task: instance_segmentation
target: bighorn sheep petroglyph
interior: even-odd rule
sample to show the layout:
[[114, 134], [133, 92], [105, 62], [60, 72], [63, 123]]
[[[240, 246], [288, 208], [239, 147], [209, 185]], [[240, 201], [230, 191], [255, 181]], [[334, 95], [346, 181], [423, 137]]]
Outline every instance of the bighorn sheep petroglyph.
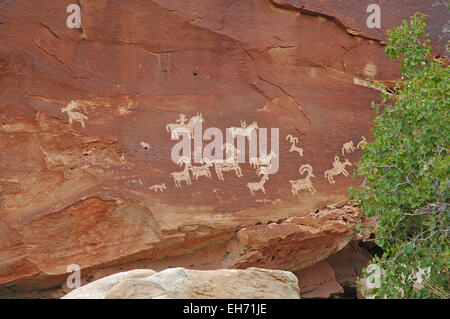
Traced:
[[251, 182], [247, 183], [247, 188], [248, 186], [251, 195], [254, 196], [257, 191], [262, 191], [265, 195], [266, 193], [264, 186], [264, 185], [269, 178], [267, 172], [268, 171], [261, 171], [258, 175], [264, 174], [263, 175], [259, 182]]
[[312, 195], [316, 193], [316, 191], [313, 186], [311, 180], [312, 177], [315, 177], [314, 173], [313, 175], [313, 170], [310, 164], [303, 164], [299, 169], [299, 170], [300, 175], [306, 174], [305, 178], [296, 180], [290, 180], [291, 186], [291, 191], [294, 197], [296, 197], [299, 191], [302, 190], [308, 190], [311, 194]]
[[67, 114], [69, 118], [69, 123], [72, 124], [75, 120], [75, 122], [79, 122], [83, 128], [86, 126], [85, 121], [87, 121], [88, 117], [79, 112], [78, 107], [80, 106], [78, 102], [73, 100], [66, 106], [66, 107], [61, 109], [62, 114], [63, 113], [67, 113]]
[[298, 138], [293, 136], [290, 134], [289, 133], [286, 137], [286, 142], [288, 139], [290, 144], [291, 142], [291, 147], [289, 151], [290, 152], [298, 152], [299, 154], [299, 156], [303, 156], [303, 149], [297, 146], [296, 144], [300, 143], [299, 142]]

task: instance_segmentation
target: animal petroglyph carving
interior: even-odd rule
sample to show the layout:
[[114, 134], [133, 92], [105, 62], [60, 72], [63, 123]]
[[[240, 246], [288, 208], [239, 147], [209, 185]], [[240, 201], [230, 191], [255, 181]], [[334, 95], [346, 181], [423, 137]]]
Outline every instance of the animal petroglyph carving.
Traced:
[[80, 106], [78, 102], [73, 100], [66, 106], [66, 107], [61, 109], [62, 114], [63, 113], [67, 113], [67, 114], [69, 118], [69, 122], [71, 125], [74, 121], [80, 123], [82, 127], [86, 127], [85, 121], [87, 121], [88, 117], [81, 113], [79, 111], [78, 107]]
[[303, 156], [303, 149], [297, 146], [296, 144], [300, 143], [299, 142], [298, 138], [293, 136], [290, 134], [289, 133], [286, 137], [286, 142], [288, 139], [290, 144], [291, 142], [291, 147], [289, 152], [298, 152], [299, 154], [299, 156]]
[[272, 203], [272, 200], [268, 199], [256, 199], [255, 201], [256, 203], [260, 203], [267, 204]]
[[271, 151], [270, 154], [265, 153], [267, 152], [261, 152], [263, 153], [259, 156], [261, 157], [254, 157], [250, 158], [249, 163], [255, 168], [257, 168], [261, 166], [270, 167], [272, 164], [272, 159], [276, 157], [276, 155], [275, 153]]
[[363, 150], [366, 146], [368, 143], [368, 142], [364, 136], [362, 136], [362, 140], [357, 144], [357, 149], [361, 149]]
[[125, 182], [126, 185], [128, 186], [132, 186], [137, 184], [141, 186], [144, 186], [144, 184], [142, 180], [141, 179], [131, 178], [132, 179], [127, 179]]
[[272, 200], [268, 199], [256, 199], [255, 202], [258, 203], [268, 204], [271, 203], [274, 205], [281, 202], [281, 199]]
[[190, 165], [189, 168], [189, 169], [192, 173], [194, 179], [197, 180], [201, 176], [205, 176], [209, 178], [210, 180], [212, 177], [210, 171], [210, 166], [211, 168], [212, 164], [207, 158], [203, 158], [202, 163], [204, 164], [201, 166], [194, 166]]
[[191, 181], [189, 171], [190, 164], [190, 160], [189, 159], [185, 157], [181, 157], [178, 163], [181, 167], [184, 163], [184, 170], [180, 172], [172, 172], [171, 175], [172, 175], [174, 179], [175, 185], [177, 188], [181, 188], [181, 181], [185, 181], [187, 185], [191, 185]]
[[344, 144], [343, 145], [341, 151], [343, 156], [344, 154], [345, 156], [344, 151], [348, 154], [349, 153], [353, 152], [355, 149], [353, 142], [354, 141], [350, 141]]
[[185, 115], [183, 114], [179, 114], [179, 119], [176, 120], [176, 123], [171, 123], [166, 125], [166, 130], [171, 133], [171, 138], [178, 138], [180, 134], [185, 133], [189, 136], [188, 137], [192, 139], [194, 134], [194, 128], [197, 121], [204, 122], [204, 120], [202, 116], [202, 113], [197, 113], [197, 115], [192, 117], [186, 125], [187, 120]]
[[244, 136], [248, 138], [249, 141], [253, 140], [252, 139], [251, 135], [253, 131], [259, 128], [257, 122], [253, 122], [253, 123], [247, 126], [246, 122], [245, 121], [241, 121], [241, 127], [231, 127], [230, 130], [231, 133], [233, 138], [234, 138], [238, 135]]
[[166, 187], [165, 183], [161, 183], [163, 184], [156, 184], [150, 187], [149, 188], [149, 189], [154, 191], [157, 192], [159, 191], [162, 192], [166, 189]]
[[334, 162], [333, 164], [333, 168], [330, 169], [324, 172], [325, 179], [326, 178], [329, 182], [330, 183], [335, 183], [334, 178], [332, 177], [342, 174], [345, 176], [349, 176], [349, 174], [346, 170], [345, 168], [347, 165], [349, 166], [353, 165], [346, 158], [344, 162], [340, 162], [339, 156], [335, 156]]
[[227, 199], [223, 199], [219, 194], [219, 193], [223, 195], [223, 191], [220, 189], [215, 189], [211, 192], [215, 194], [215, 196], [218, 200], [221, 206], [222, 205], [232, 203], [237, 201], [237, 199], [235, 195], [233, 195]]
[[242, 171], [238, 163], [237, 156], [239, 152], [234, 146], [234, 145], [226, 143], [223, 147], [224, 147], [227, 153], [231, 150], [232, 152], [232, 156], [222, 160], [217, 160], [213, 161], [215, 168], [216, 173], [218, 177], [220, 180], [224, 180], [223, 173], [223, 172], [232, 171], [234, 170], [237, 177], [239, 177], [239, 178], [243, 176]]
[[290, 180], [291, 186], [291, 191], [294, 197], [296, 197], [299, 191], [304, 190], [308, 190], [313, 196], [316, 192], [316, 191], [313, 186], [311, 180], [312, 177], [315, 177], [314, 173], [313, 175], [313, 170], [310, 164], [303, 164], [299, 169], [300, 176], [301, 175], [306, 174], [305, 178], [296, 180]]
[[239, 178], [243, 176], [242, 171], [237, 161], [235, 162], [229, 162], [225, 160], [221, 160], [219, 161], [214, 161], [215, 170], [217, 175], [220, 180], [224, 180], [223, 173], [224, 172], [231, 171], [235, 171], [237, 177], [239, 177]]
[[141, 147], [146, 150], [149, 150], [151, 147], [149, 144], [141, 141], [140, 144]]
[[264, 185], [269, 178], [267, 172], [259, 172], [261, 173], [257, 175], [263, 175], [260, 180], [259, 182], [251, 182], [247, 183], [247, 188], [248, 186], [251, 195], [254, 196], [257, 191], [262, 191], [265, 195], [266, 193], [264, 186]]

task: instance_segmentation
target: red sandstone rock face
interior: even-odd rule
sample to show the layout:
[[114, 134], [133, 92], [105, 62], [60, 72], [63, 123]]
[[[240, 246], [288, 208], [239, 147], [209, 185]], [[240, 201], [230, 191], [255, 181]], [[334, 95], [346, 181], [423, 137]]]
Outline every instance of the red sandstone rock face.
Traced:
[[343, 249], [336, 253], [331, 255], [326, 259], [307, 268], [301, 270], [295, 273], [298, 278], [302, 298], [327, 298], [348, 297], [353, 293], [353, 298], [356, 293], [357, 279], [363, 277], [362, 269], [366, 267], [368, 263], [373, 256], [365, 249], [359, 246], [357, 241], [353, 241]]
[[[67, 265], [76, 264], [82, 266], [84, 279], [116, 272], [118, 267], [162, 269], [171, 266], [205, 269], [255, 266], [291, 270], [298, 270], [316, 263], [344, 246], [352, 237], [350, 230], [355, 213], [351, 208], [337, 209], [325, 216], [313, 216], [316, 211], [329, 205], [340, 206], [347, 200], [347, 187], [358, 182], [350, 176], [336, 175], [332, 184], [323, 175], [332, 168], [336, 156], [351, 163], [346, 169], [351, 175], [362, 150], [342, 147], [352, 140], [354, 147], [364, 136], [370, 139], [370, 126], [374, 114], [369, 105], [379, 92], [354, 83], [365, 79], [394, 80], [399, 77], [398, 63], [386, 60], [381, 42], [364, 36], [385, 40], [379, 31], [362, 31], [360, 36], [351, 35], [332, 19], [300, 13], [297, 3], [286, 9], [271, 1], [116, 1], [80, 1], [82, 12], [82, 29], [67, 29], [65, 7], [73, 1], [7, 1], [0, 1], [0, 285], [46, 287], [64, 282]], [[259, 191], [252, 197], [246, 184], [260, 180], [251, 164], [241, 164], [242, 177], [227, 171], [221, 181], [211, 168], [211, 179], [203, 176], [176, 189], [171, 173], [183, 170], [171, 161], [170, 153], [174, 144], [165, 126], [184, 114], [189, 119], [201, 112], [204, 119], [203, 126], [222, 129], [256, 121], [260, 127], [280, 129], [279, 171], [265, 183], [266, 195]], [[351, 28], [364, 26], [366, 13], [348, 6], [335, 12], [329, 1], [319, 1], [311, 9], [337, 18]], [[302, 189], [293, 197], [289, 180], [301, 179], [299, 167], [310, 163], [315, 177], [311, 179], [316, 194]], [[284, 138], [289, 134], [298, 139], [304, 155], [290, 151], [292, 145]], [[402, 17], [390, 14], [390, 25], [399, 24]], [[163, 183], [167, 186], [160, 192], [149, 188]]]
[[[387, 41], [386, 34], [386, 30], [391, 30], [398, 26], [402, 20], [407, 20], [418, 11], [426, 15], [427, 24], [427, 31], [434, 45], [434, 50], [436, 54], [445, 54], [445, 45], [449, 39], [448, 11], [445, 9], [445, 1], [426, 1], [414, 0], [402, 1], [380, 0], [376, 1], [366, 0], [350, 0], [340, 1], [318, 0], [271, 0], [275, 5], [290, 10], [299, 11], [305, 14], [321, 15], [334, 21], [350, 34], [358, 36], [369, 37], [382, 42]], [[368, 9], [369, 4], [375, 4], [379, 6], [381, 14], [381, 28], [367, 28], [367, 19], [374, 9]]]

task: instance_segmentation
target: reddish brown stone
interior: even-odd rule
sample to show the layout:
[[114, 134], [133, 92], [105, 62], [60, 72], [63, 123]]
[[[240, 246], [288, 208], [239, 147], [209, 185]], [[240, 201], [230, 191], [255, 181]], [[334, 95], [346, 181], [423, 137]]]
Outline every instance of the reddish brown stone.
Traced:
[[[354, 236], [350, 231], [356, 214], [351, 208], [325, 209], [324, 215], [313, 216], [316, 211], [330, 205], [340, 208], [347, 200], [347, 188], [358, 183], [353, 177], [336, 176], [332, 185], [324, 177], [324, 172], [332, 167], [336, 155], [353, 163], [347, 169], [350, 176], [361, 154], [361, 148], [342, 156], [342, 145], [352, 140], [356, 146], [363, 136], [369, 138], [374, 111], [369, 106], [380, 92], [355, 84], [371, 78], [391, 82], [399, 77], [398, 63], [385, 59], [382, 35], [375, 40], [352, 35], [332, 20], [280, 7], [269, 1], [176, 1], [172, 0], [80, 1], [82, 12], [82, 29], [68, 29], [66, 7], [71, 1], [44, 1], [19, 0], [0, 2], [0, 286], [44, 287], [65, 283], [67, 264], [79, 264], [86, 282], [124, 269], [151, 268], [158, 270], [175, 266], [209, 269], [257, 266], [297, 271], [314, 264], [342, 248]], [[212, 169], [212, 178], [201, 177], [190, 186], [176, 188], [170, 172], [182, 170], [169, 159], [173, 142], [165, 127], [174, 122], [181, 112], [189, 118], [201, 111], [205, 120], [204, 127], [225, 128], [255, 121], [262, 127], [280, 128], [280, 170], [265, 183], [266, 194], [250, 195], [246, 183], [260, 180], [254, 168], [241, 163], [243, 177], [239, 178], [232, 172], [226, 172], [224, 180], [220, 182]], [[301, 178], [298, 167], [308, 163], [313, 167], [315, 195], [303, 189], [294, 199], [289, 181]], [[346, 23], [353, 18], [358, 26], [365, 22], [357, 6], [325, 13]], [[284, 139], [289, 134], [298, 137], [303, 156], [290, 151], [291, 144]], [[167, 186], [163, 193], [152, 191], [148, 187], [163, 183]], [[392, 14], [392, 25], [400, 24], [400, 17]]]

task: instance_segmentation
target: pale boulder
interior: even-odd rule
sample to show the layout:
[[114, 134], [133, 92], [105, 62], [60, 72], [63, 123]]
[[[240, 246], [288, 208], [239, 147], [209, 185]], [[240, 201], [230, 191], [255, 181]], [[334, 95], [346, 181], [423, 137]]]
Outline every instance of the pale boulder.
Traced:
[[[191, 270], [183, 268], [170, 268], [148, 276], [127, 276], [125, 272], [120, 279], [115, 275], [100, 279], [104, 282], [100, 287], [108, 287], [107, 291], [97, 288], [96, 282], [76, 290], [65, 296], [64, 298], [93, 298], [116, 299], [280, 299], [300, 299], [298, 281], [294, 274], [287, 271], [250, 268], [243, 270], [231, 269], [209, 270]], [[112, 277], [112, 282], [109, 286], [105, 285]], [[92, 292], [88, 286], [93, 287]], [[82, 293], [76, 292], [83, 289]]]
[[117, 273], [113, 275], [108, 276], [90, 283], [72, 291], [61, 299], [104, 299], [106, 293], [112, 288], [116, 285], [122, 282], [130, 279], [143, 278], [156, 274], [156, 272], [152, 270], [142, 269], [132, 270], [132, 271]]

